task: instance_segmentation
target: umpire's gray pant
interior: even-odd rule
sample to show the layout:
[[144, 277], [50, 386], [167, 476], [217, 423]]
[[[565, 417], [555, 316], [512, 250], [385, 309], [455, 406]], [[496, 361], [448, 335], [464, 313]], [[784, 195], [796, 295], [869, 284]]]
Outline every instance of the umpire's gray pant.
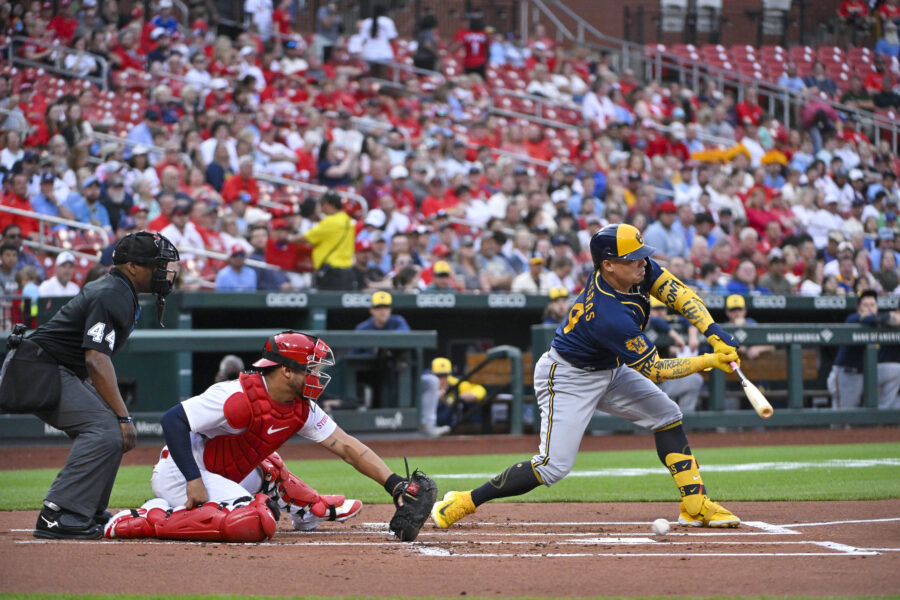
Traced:
[[67, 368], [60, 366], [61, 388], [61, 398], [57, 409], [35, 414], [46, 423], [66, 433], [74, 442], [66, 462], [45, 496], [45, 500], [52, 502], [72, 512], [88, 517], [107, 508], [111, 492], [122, 458], [123, 443], [121, 429], [115, 414], [91, 384], [82, 381]]

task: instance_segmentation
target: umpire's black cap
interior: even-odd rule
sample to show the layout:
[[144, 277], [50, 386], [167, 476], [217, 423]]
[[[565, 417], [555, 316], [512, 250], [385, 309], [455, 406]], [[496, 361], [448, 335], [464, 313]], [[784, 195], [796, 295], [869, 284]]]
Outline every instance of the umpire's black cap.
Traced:
[[147, 264], [153, 264], [160, 255], [160, 239], [166, 239], [159, 235], [142, 231], [125, 235], [116, 244], [113, 251], [113, 264], [117, 265], [126, 263]]

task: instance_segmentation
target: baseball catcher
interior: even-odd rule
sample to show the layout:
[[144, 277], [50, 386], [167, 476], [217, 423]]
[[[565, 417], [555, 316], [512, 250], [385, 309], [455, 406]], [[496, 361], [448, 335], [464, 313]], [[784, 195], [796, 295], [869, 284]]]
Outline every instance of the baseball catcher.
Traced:
[[138, 509], [122, 511], [111, 519], [103, 531], [106, 538], [156, 538], [237, 542], [258, 542], [273, 537], [281, 512], [289, 516], [295, 529], [309, 532], [325, 521], [344, 521], [360, 513], [362, 502], [340, 495], [321, 495], [288, 469], [276, 450], [296, 433], [321, 445], [382, 486], [396, 502], [398, 525], [390, 528], [403, 540], [414, 540], [425, 519], [415, 508], [420, 505], [426, 517], [436, 495], [435, 484], [417, 472], [406, 478], [392, 472], [380, 457], [359, 440], [343, 431], [316, 403], [331, 377], [322, 370], [334, 364], [333, 353], [324, 340], [292, 330], [267, 338], [260, 359], [253, 363], [254, 371], [242, 373], [237, 380], [218, 383], [167, 411], [161, 421], [166, 442], [150, 481], [155, 498]]

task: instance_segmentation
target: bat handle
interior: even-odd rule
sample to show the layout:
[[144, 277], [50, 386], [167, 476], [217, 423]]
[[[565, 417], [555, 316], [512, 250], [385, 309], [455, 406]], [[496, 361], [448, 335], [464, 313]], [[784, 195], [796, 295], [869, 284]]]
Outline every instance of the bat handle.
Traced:
[[739, 377], [742, 381], [746, 381], [746, 377], [745, 376], [740, 369], [738, 365], [735, 361], [731, 361], [729, 364], [730, 366], [733, 370]]

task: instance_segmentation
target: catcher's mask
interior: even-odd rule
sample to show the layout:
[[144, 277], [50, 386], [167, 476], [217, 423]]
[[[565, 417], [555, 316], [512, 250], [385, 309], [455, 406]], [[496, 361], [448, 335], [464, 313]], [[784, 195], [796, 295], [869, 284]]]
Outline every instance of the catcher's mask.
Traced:
[[[165, 307], [165, 298], [172, 290], [177, 270], [169, 269], [170, 263], [177, 263], [180, 259], [177, 248], [165, 237], [157, 233], [142, 231], [126, 235], [117, 242], [113, 252], [113, 264], [118, 265], [128, 263], [155, 266], [152, 276], [150, 292], [156, 296], [157, 316], [160, 326], [164, 327], [162, 319]], [[170, 280], [169, 274], [174, 275]]]
[[280, 365], [305, 373], [306, 377], [301, 395], [304, 400], [316, 401], [330, 381], [331, 376], [322, 370], [335, 364], [333, 353], [329, 346], [321, 339], [298, 332], [288, 330], [268, 338], [262, 350], [262, 358], [253, 363], [253, 367], [262, 368]]

